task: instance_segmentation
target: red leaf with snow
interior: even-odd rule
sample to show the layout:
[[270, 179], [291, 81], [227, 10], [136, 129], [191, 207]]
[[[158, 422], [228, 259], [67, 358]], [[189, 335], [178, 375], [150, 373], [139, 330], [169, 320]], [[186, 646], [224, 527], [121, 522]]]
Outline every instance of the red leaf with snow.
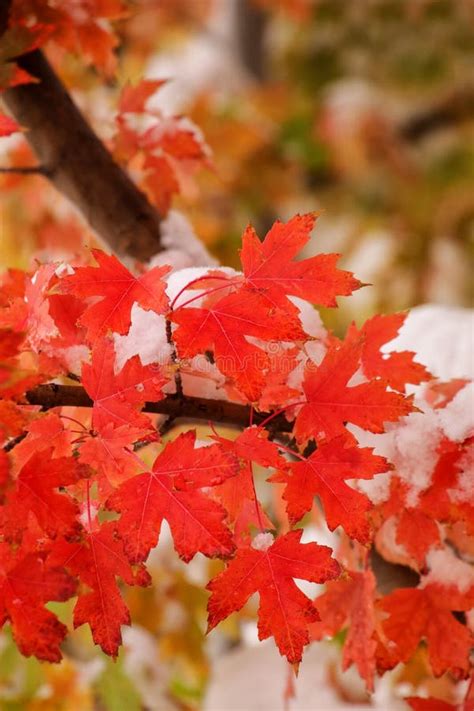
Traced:
[[173, 313], [172, 320], [179, 325], [173, 335], [181, 358], [190, 358], [198, 354], [212, 351], [216, 365], [222, 373], [235, 383], [237, 388], [251, 400], [257, 400], [265, 383], [265, 372], [269, 365], [268, 356], [262, 348], [248, 341], [247, 336], [266, 341], [282, 341], [305, 340], [306, 336], [299, 325], [281, 309], [275, 309], [258, 294], [244, 295], [238, 292], [225, 297], [208, 308], [181, 308]]
[[[363, 340], [362, 357], [363, 372], [369, 378], [381, 377], [395, 390], [403, 392], [407, 383], [417, 384], [429, 379], [430, 375], [426, 368], [421, 364], [414, 361], [415, 353], [410, 351], [401, 351], [386, 353], [382, 353], [380, 349], [384, 345], [395, 339], [407, 316], [406, 312], [387, 315], [377, 315], [366, 321], [359, 333]], [[354, 327], [350, 330], [353, 335], [357, 335], [357, 331]]]
[[423, 567], [425, 561], [426, 555], [432, 546], [441, 544], [441, 538], [439, 529], [435, 521], [430, 515], [416, 509], [407, 509], [402, 510], [398, 518], [397, 527], [396, 542], [403, 545], [408, 554], [417, 562], [420, 567]]
[[93, 409], [93, 428], [100, 432], [111, 423], [115, 426], [129, 425], [138, 428], [150, 428], [150, 420], [144, 415], [140, 414], [139, 410], [147, 400], [154, 401], [161, 400], [163, 396], [162, 389], [166, 381], [159, 367], [154, 365], [143, 366], [138, 356], [129, 359], [118, 373], [115, 372], [115, 352], [113, 342], [108, 339], [101, 339], [93, 350], [92, 355], [92, 365], [84, 364], [82, 370], [82, 382], [88, 394], [94, 402]]
[[362, 342], [353, 340], [349, 337], [343, 344], [332, 344], [319, 367], [313, 365], [307, 366], [303, 386], [307, 402], [300, 410], [297, 416], [294, 431], [298, 441], [304, 442], [311, 438], [318, 440], [329, 439], [348, 432], [344, 426], [348, 422], [375, 433], [384, 432], [384, 423], [396, 421], [414, 409], [410, 399], [400, 394], [388, 391], [383, 381], [372, 381], [353, 386], [347, 385], [359, 368], [362, 348]]
[[92, 252], [99, 267], [78, 267], [73, 274], [63, 278], [60, 283], [61, 289], [82, 298], [97, 297], [86, 309], [78, 322], [87, 329], [88, 338], [92, 341], [109, 330], [122, 334], [127, 333], [131, 323], [131, 309], [134, 303], [138, 303], [144, 310], [153, 310], [157, 313], [165, 313], [167, 306], [167, 298], [165, 292], [166, 285], [162, 278], [168, 273], [170, 267], [155, 267], [137, 278], [112, 255], [108, 255], [95, 248]]

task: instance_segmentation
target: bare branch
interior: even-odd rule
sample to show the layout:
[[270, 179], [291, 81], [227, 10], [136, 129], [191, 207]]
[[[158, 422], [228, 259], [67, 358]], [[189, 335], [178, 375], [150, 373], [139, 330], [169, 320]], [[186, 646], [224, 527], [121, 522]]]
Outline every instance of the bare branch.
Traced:
[[[248, 426], [250, 419], [250, 407], [230, 402], [181, 395], [170, 395], [157, 402], [147, 402], [144, 408], [145, 412], [167, 415], [175, 419], [185, 419], [200, 420], [226, 423], [242, 427]], [[25, 394], [29, 404], [38, 405], [45, 409], [62, 406], [92, 407], [93, 401], [82, 387], [71, 385], [61, 385], [53, 383], [39, 386]], [[292, 423], [288, 422], [283, 415], [277, 415], [268, 424], [267, 429], [276, 432], [290, 432], [292, 428]], [[254, 423], [258, 424], [269, 417], [269, 413], [254, 413], [253, 418]]]
[[28, 129], [24, 134], [35, 152], [41, 165], [48, 167], [47, 176], [56, 188], [61, 192], [79, 209], [91, 226], [109, 247], [121, 255], [129, 255], [144, 261], [161, 250], [160, 237], [160, 216], [125, 172], [113, 159], [109, 152], [90, 127], [41, 51], [37, 50], [18, 59], [19, 66], [40, 81], [10, 88], [2, 96], [16, 120]]

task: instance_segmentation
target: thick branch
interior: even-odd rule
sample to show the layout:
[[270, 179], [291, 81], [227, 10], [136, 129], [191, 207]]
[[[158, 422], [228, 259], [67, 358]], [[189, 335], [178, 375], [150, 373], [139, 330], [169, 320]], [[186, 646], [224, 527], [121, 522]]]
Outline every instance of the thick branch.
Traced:
[[419, 141], [432, 132], [466, 121], [474, 117], [474, 86], [466, 86], [458, 89], [442, 99], [436, 104], [411, 116], [398, 127], [398, 135], [404, 140], [411, 142]]
[[[250, 408], [246, 406], [224, 401], [187, 396], [170, 395], [157, 402], [147, 402], [143, 411], [167, 415], [175, 419], [181, 418], [226, 423], [244, 427], [248, 426], [250, 419]], [[63, 385], [53, 383], [39, 386], [27, 392], [26, 397], [29, 404], [41, 406], [45, 409], [61, 406], [91, 407], [94, 403], [82, 387]], [[291, 432], [292, 425], [282, 415], [278, 415], [268, 423], [268, 429], [279, 432]], [[253, 422], [258, 424], [268, 417], [268, 413], [254, 413]]]
[[160, 216], [124, 171], [115, 161], [84, 118], [41, 51], [37, 50], [19, 58], [18, 65], [40, 81], [11, 88], [2, 95], [17, 122], [28, 129], [25, 135], [52, 183], [61, 192], [79, 209], [92, 227], [111, 249], [122, 255], [129, 255], [145, 261], [160, 250]]

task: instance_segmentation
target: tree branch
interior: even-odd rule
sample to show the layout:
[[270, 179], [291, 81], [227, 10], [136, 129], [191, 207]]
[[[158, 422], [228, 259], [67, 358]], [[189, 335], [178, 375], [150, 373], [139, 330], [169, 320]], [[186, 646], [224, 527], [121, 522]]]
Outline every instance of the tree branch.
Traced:
[[[167, 415], [175, 419], [194, 419], [226, 423], [244, 427], [248, 426], [250, 421], [250, 407], [230, 402], [180, 395], [170, 395], [157, 402], [147, 402], [144, 408], [145, 412]], [[39, 405], [44, 409], [50, 409], [54, 407], [63, 406], [92, 407], [93, 401], [81, 386], [61, 385], [52, 383], [38, 386], [26, 393], [27, 402], [32, 405]], [[268, 422], [267, 429], [276, 432], [290, 432], [293, 424], [289, 422], [282, 415], [278, 415]], [[258, 424], [268, 417], [270, 413], [254, 413], [253, 418], [254, 423]]]
[[[56, 188], [61, 192], [79, 209], [91, 226], [109, 247], [121, 255], [129, 255], [144, 261], [161, 250], [160, 237], [160, 216], [122, 168], [115, 162], [109, 152], [90, 127], [41, 51], [37, 50], [18, 58], [18, 65], [40, 81], [8, 89], [2, 96], [16, 120], [28, 129], [25, 136], [32, 147], [46, 175]], [[1, 8], [4, 13], [4, 4], [0, 1]]]
[[437, 130], [452, 126], [474, 117], [474, 86], [465, 86], [454, 90], [448, 95], [432, 106], [413, 114], [398, 127], [398, 136], [408, 142], [416, 142], [422, 139], [427, 135]]
[[[228, 402], [180, 395], [171, 395], [158, 402], [147, 402], [143, 411], [167, 415], [172, 419], [189, 419], [219, 422], [244, 427], [248, 426], [250, 421], [250, 407]], [[33, 405], [40, 405], [45, 409], [62, 406], [92, 407], [93, 401], [82, 387], [54, 384], [41, 385], [26, 393], [27, 401]], [[375, 548], [371, 548], [371, 565], [377, 580], [377, 586], [380, 593], [387, 594], [397, 587], [416, 587], [420, 578], [414, 571], [407, 567], [391, 563], [382, 558]], [[291, 432], [293, 425], [280, 414], [272, 419], [265, 427], [273, 433]], [[9, 451], [25, 437], [25, 432], [18, 437], [12, 440], [4, 446], [5, 451]], [[253, 422], [258, 424], [268, 417], [269, 413], [253, 413]]]

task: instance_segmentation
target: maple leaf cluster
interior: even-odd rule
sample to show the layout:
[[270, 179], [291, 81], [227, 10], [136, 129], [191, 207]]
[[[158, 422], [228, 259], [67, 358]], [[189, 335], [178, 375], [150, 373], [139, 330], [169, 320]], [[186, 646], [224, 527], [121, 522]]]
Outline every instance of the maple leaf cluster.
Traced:
[[[13, 0], [9, 8], [7, 29], [0, 36], [0, 94], [9, 88], [38, 81], [16, 63], [17, 58], [39, 48], [51, 45], [60, 53], [65, 51], [80, 54], [87, 64], [92, 64], [110, 78], [116, 70], [117, 60], [114, 50], [118, 46], [118, 41], [109, 22], [126, 16], [129, 11], [126, 0], [89, 0], [79, 3], [74, 0], [58, 3], [47, 0]], [[22, 128], [15, 121], [0, 112], [0, 137], [11, 135]]]
[[113, 141], [113, 152], [117, 160], [136, 174], [140, 184], [161, 214], [166, 214], [170, 208], [172, 196], [179, 193], [195, 192], [192, 176], [200, 167], [211, 167], [210, 151], [198, 129], [188, 118], [180, 116], [166, 116], [159, 109], [147, 107], [148, 100], [167, 82], [163, 80], [143, 80], [135, 86], [128, 85], [123, 89], [119, 101], [116, 122], [117, 129]]
[[[474, 535], [472, 493], [465, 490], [466, 456], [473, 439], [441, 437], [434, 472], [415, 499], [396, 462], [361, 444], [363, 437], [390, 437], [412, 418], [424, 416], [405, 388], [429, 380], [429, 373], [407, 352], [381, 353], [402, 326], [405, 315], [375, 316], [360, 329], [353, 325], [343, 340], [325, 331], [317, 338], [305, 331], [302, 304], [335, 306], [337, 297], [350, 294], [361, 285], [352, 274], [337, 268], [338, 254], [295, 259], [309, 240], [316, 216], [311, 214], [276, 223], [262, 242], [250, 226], [242, 236], [242, 272], [210, 269], [171, 294], [168, 267], [140, 268], [133, 274], [114, 257], [94, 249], [95, 264], [43, 264], [33, 274], [10, 270], [3, 278], [0, 294], [0, 405], [3, 448], [0, 452], [0, 621], [9, 622], [21, 653], [58, 662], [67, 629], [45, 605], [75, 597], [74, 626], [89, 624], [95, 642], [108, 654], [116, 657], [121, 643], [121, 627], [131, 621], [121, 590], [123, 585], [149, 586], [148, 555], [158, 545], [163, 521], [168, 523], [177, 554], [187, 563], [197, 554], [224, 560], [225, 568], [209, 582], [209, 630], [244, 605], [254, 593], [259, 593], [258, 638], [273, 637], [282, 655], [297, 666], [307, 643], [349, 628], [344, 645], [344, 666], [354, 663], [371, 690], [375, 675], [409, 660], [424, 642], [433, 674], [468, 677], [472, 632], [466, 618], [474, 603], [474, 583], [437, 579], [431, 571], [433, 557], [447, 545], [457, 545], [461, 555]], [[146, 412], [146, 403], [183, 397], [181, 373], [192, 373], [198, 357], [208, 365], [208, 377], [219, 372], [224, 399], [248, 406], [249, 422], [233, 440], [222, 436], [212, 428], [208, 441], [198, 441], [192, 429], [161, 442], [159, 420]], [[370, 549], [389, 550], [381, 532], [389, 519], [395, 521], [395, 534], [420, 582], [417, 586], [381, 594], [371, 563]], [[169, 339], [166, 357], [143, 360], [136, 354], [117, 364], [116, 339], [130, 335], [135, 308], [161, 319]], [[56, 407], [50, 411], [28, 404], [28, 391], [42, 383], [66, 383], [80, 381], [93, 406], [89, 408]], [[335, 531], [335, 551], [315, 541], [302, 542], [303, 524], [322, 513], [330, 531]], [[443, 385], [431, 383], [427, 390], [432, 409], [445, 413], [466, 382]], [[380, 476], [388, 479], [387, 495], [374, 504], [369, 486]], [[300, 590], [295, 580], [328, 585], [315, 600]], [[256, 478], [263, 470], [274, 499], [257, 497]], [[272, 428], [272, 422], [283, 415], [288, 425], [285, 435]], [[270, 403], [272, 413], [261, 420]]]
[[[168, 116], [156, 108], [147, 108], [147, 102], [166, 82], [162, 80], [143, 80], [134, 86], [127, 84], [121, 93], [118, 102], [115, 133], [111, 142], [112, 152], [119, 163], [126, 166], [161, 214], [165, 216], [170, 207], [172, 196], [180, 193], [192, 195], [197, 191], [192, 176], [202, 167], [212, 167], [210, 152], [198, 128], [188, 118], [181, 116]], [[14, 0], [10, 10], [7, 30], [0, 36], [0, 93], [13, 87], [38, 80], [15, 63], [17, 58], [38, 48], [52, 49], [61, 59], [61, 53], [68, 52], [78, 55], [88, 64], [92, 64], [110, 79], [115, 73], [117, 61], [114, 51], [119, 43], [110, 22], [126, 17], [129, 12], [128, 3], [123, 0], [90, 0], [78, 3], [73, 0], [59, 4], [44, 0]], [[9, 136], [23, 129], [16, 121], [0, 112], [0, 137]]]

